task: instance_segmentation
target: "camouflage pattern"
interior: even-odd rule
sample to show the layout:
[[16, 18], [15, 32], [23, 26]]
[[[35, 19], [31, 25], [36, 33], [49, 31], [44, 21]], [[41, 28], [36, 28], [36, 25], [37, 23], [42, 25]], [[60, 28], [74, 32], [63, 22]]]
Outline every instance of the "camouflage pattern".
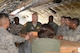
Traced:
[[19, 42], [24, 42], [26, 40], [24, 38], [17, 36], [13, 35], [6, 30], [4, 28], [0, 27], [0, 53], [18, 53], [18, 49], [15, 45], [14, 43], [16, 42], [21, 43]]
[[67, 36], [67, 32], [69, 31], [69, 27], [65, 25], [60, 25], [62, 26], [59, 26], [57, 31], [57, 35], [60, 35]]
[[80, 40], [80, 26], [79, 26], [75, 29], [77, 30], [71, 30], [68, 32], [68, 36], [64, 36], [63, 39], [72, 41], [76, 41], [79, 42]]
[[10, 30], [9, 31], [13, 34], [17, 35], [20, 34], [21, 29], [22, 31], [23, 26], [20, 24], [17, 25], [13, 23], [13, 24], [10, 25]]

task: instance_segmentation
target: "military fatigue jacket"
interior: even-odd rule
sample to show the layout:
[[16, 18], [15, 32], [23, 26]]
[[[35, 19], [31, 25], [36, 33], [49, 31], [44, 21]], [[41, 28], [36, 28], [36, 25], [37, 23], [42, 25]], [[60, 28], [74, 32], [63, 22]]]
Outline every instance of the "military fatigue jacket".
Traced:
[[65, 25], [60, 25], [62, 26], [59, 26], [57, 31], [57, 35], [60, 35], [67, 36], [67, 32], [69, 31], [69, 27]]
[[22, 38], [18, 36], [13, 35], [6, 30], [4, 28], [0, 27], [0, 53], [18, 53], [18, 49], [16, 47], [14, 43], [17, 42], [21, 42], [25, 41], [24, 38]]
[[23, 30], [20, 31], [23, 33], [25, 33], [33, 31], [38, 31], [36, 32], [40, 31], [40, 30], [42, 26], [43, 25], [39, 22], [38, 21], [35, 27], [32, 23], [33, 22], [27, 22], [26, 25]]
[[68, 35], [63, 37], [63, 39], [67, 40], [80, 42], [80, 26], [79, 26], [75, 29], [77, 30], [70, 30], [68, 33]]
[[13, 34], [17, 35], [20, 34], [21, 29], [22, 31], [23, 26], [20, 24], [17, 25], [13, 23], [13, 24], [10, 25], [10, 30], [9, 31]]

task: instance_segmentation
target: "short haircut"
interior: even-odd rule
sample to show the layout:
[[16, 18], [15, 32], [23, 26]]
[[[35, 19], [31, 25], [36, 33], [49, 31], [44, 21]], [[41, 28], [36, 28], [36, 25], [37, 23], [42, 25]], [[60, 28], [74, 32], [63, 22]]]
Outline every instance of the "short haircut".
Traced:
[[19, 19], [19, 17], [15, 17], [14, 19]]
[[52, 19], [52, 21], [54, 17], [51, 15], [50, 14], [49, 19]]
[[44, 24], [43, 23], [42, 28], [47, 28], [54, 32], [54, 29], [48, 24]]
[[53, 32], [50, 27], [46, 25], [44, 25], [40, 31], [38, 33], [38, 37], [41, 38], [53, 38], [54, 34], [54, 30]]
[[0, 13], [0, 19], [4, 18], [2, 17], [9, 18], [9, 15], [6, 13]]
[[66, 18], [66, 16], [62, 16], [61, 18]]
[[35, 12], [31, 15], [39, 15], [37, 14], [39, 13]]
[[79, 24], [79, 19], [77, 18], [73, 18], [72, 20], [74, 23], [75, 24], [78, 26]]
[[71, 17], [65, 17], [66, 19], [71, 20]]

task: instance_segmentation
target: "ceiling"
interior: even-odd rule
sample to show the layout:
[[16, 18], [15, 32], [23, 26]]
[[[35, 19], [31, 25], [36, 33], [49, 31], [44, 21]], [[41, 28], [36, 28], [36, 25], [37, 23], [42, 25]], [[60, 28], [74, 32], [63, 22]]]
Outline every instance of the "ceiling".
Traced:
[[[79, 18], [80, 17], [80, 2], [62, 2], [62, 3], [53, 3], [53, 2], [49, 2], [49, 3], [35, 7], [32, 7], [30, 9], [28, 9], [28, 11], [26, 10], [22, 12], [22, 16], [25, 16], [27, 21], [29, 21], [31, 19], [28, 17], [32, 15], [28, 13], [25, 13], [29, 11], [29, 12], [38, 12], [38, 15], [39, 15], [39, 21], [42, 22], [43, 24], [48, 22], [48, 18], [50, 15], [53, 15], [54, 16], [54, 22], [55, 22], [60, 25], [60, 18], [61, 16], [69, 16], [73, 18], [77, 17], [76, 18]], [[55, 11], [55, 12], [51, 11], [49, 8], [50, 8]], [[20, 13], [21, 16], [21, 13]], [[55, 13], [56, 12], [56, 13]], [[19, 14], [18, 15], [19, 15]], [[25, 14], [25, 15], [24, 15]], [[29, 14], [29, 15], [28, 15]], [[22, 23], [22, 22], [21, 23]]]
[[[27, 9], [30, 7], [36, 7], [50, 2], [54, 2], [56, 0], [0, 0], [0, 12], [5, 12], [10, 13], [17, 9], [19, 9], [24, 6], [26, 10]], [[80, 0], [63, 0], [61, 1], [65, 3], [68, 2], [75, 2], [75, 1], [79, 2]]]
[[[21, 19], [20, 23], [24, 24], [31, 19], [30, 17], [29, 19], [29, 15], [31, 17], [31, 14], [34, 12], [38, 12], [39, 17], [39, 21], [43, 23], [43, 24], [48, 22], [48, 19], [49, 15], [53, 15], [54, 17], [54, 22], [55, 22], [60, 25], [60, 17], [63, 16], [69, 16], [73, 18], [75, 18], [75, 17], [80, 19], [79, 16], [80, 18], [80, 0], [62, 0], [62, 2], [60, 3], [54, 3], [53, 0], [43, 0], [45, 2], [42, 2], [42, 0], [26, 0], [21, 1], [17, 0], [18, 1], [12, 0], [6, 0], [8, 1], [4, 0], [3, 1], [1, 0], [0, 1], [0, 12], [5, 12], [10, 13], [17, 9], [19, 9], [24, 6], [25, 8], [20, 11], [16, 16], [18, 16], [22, 18], [19, 19]], [[23, 17], [27, 18], [25, 19], [27, 20], [24, 19], [23, 21], [22, 16]], [[24, 23], [22, 22], [27, 21]], [[27, 12], [29, 13], [26, 13]]]

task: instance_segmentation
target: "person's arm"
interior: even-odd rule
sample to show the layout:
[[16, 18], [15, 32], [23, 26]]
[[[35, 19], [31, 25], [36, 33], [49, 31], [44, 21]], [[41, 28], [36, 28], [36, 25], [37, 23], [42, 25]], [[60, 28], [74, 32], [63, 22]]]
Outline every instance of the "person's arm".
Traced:
[[73, 34], [72, 30], [68, 31], [69, 32], [65, 31], [67, 34], [68, 35], [63, 36], [63, 39], [66, 40], [70, 40], [71, 39]]
[[78, 32], [76, 31], [71, 38], [70, 36], [69, 39], [69, 40], [74, 41], [75, 41], [79, 42], [80, 40], [80, 32]]
[[74, 41], [80, 42], [80, 34], [79, 35], [75, 35], [77, 36], [73, 38], [75, 38]]
[[23, 38], [19, 36], [13, 35], [9, 33], [7, 37], [7, 35], [8, 34], [3, 34], [6, 35], [4, 38], [5, 38], [4, 42], [5, 42], [6, 47], [9, 52], [10, 53], [18, 53], [18, 50], [15, 45], [15, 42], [20, 42], [18, 43], [24, 42], [24, 41], [29, 39], [29, 36], [27, 35], [26, 34], [25, 38]]
[[67, 36], [63, 36], [63, 40], [69, 40], [69, 37]]
[[20, 32], [21, 34], [25, 34], [32, 29], [30, 29], [31, 23], [32, 22], [27, 22], [23, 28]]
[[6, 38], [4, 39], [5, 45], [9, 53], [18, 53], [18, 50], [15, 45], [13, 39], [12, 41], [12, 36], [9, 35], [3, 38]]
[[[73, 41], [80, 41], [80, 31], [78, 30], [79, 31], [72, 32], [72, 35], [64, 36], [63, 39]], [[70, 32], [70, 34], [71, 34], [71, 33]]]
[[61, 32], [60, 25], [57, 30], [57, 31], [56, 35], [59, 36]]
[[20, 32], [20, 34], [26, 34], [27, 33], [26, 29], [27, 25], [25, 23], [25, 27], [24, 25], [22, 29]]
[[13, 35], [13, 39], [15, 43], [16, 42], [19, 43], [24, 42], [24, 41], [29, 39], [29, 35], [25, 35], [25, 37], [24, 38], [19, 36]]
[[26, 41], [25, 40], [25, 38], [19, 36], [13, 35], [13, 41], [19, 43]]
[[76, 35], [74, 36], [64, 36], [63, 39], [65, 40], [74, 41], [78, 41], [76, 42], [80, 41], [80, 35]]

